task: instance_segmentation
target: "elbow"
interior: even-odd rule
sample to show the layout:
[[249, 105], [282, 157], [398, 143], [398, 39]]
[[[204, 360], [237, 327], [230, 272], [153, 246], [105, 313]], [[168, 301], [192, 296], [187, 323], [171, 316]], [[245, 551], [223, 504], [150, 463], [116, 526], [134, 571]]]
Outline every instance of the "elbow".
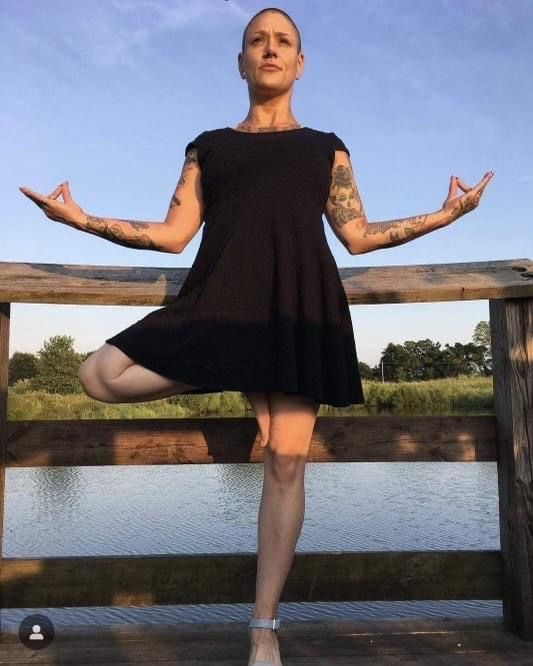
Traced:
[[170, 241], [165, 244], [166, 246], [166, 251], [170, 253], [176, 254], [180, 254], [183, 250], [185, 246], [185, 244], [177, 242], [178, 241], [174, 240], [171, 243]]
[[349, 254], [355, 255], [359, 255], [371, 252], [377, 248], [368, 247], [364, 247], [360, 245], [356, 248], [351, 250]]
[[351, 255], [356, 255], [366, 253], [364, 252], [369, 251], [363, 247], [361, 241], [357, 241], [356, 243], [353, 243], [347, 247], [348, 250]]
[[370, 251], [372, 249], [369, 245], [366, 235], [369, 223], [365, 216], [355, 220], [356, 228], [354, 228], [348, 243], [347, 248], [350, 254], [353, 255], [363, 254]]

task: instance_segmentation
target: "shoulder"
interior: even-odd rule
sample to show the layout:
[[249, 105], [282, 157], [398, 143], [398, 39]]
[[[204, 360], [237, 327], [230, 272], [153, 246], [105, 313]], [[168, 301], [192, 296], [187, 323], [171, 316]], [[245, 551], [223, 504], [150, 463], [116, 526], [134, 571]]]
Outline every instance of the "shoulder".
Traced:
[[345, 143], [337, 134], [333, 132], [329, 132], [328, 134], [334, 151], [345, 151], [350, 157], [350, 152]]
[[330, 152], [330, 153], [334, 153], [336, 151], [345, 151], [350, 157], [350, 153], [345, 143], [335, 132], [331, 131], [325, 131], [312, 128], [308, 128], [316, 137], [324, 143]]
[[225, 130], [221, 129], [205, 130], [201, 131], [193, 138], [186, 143], [184, 152], [186, 157], [189, 151], [195, 149], [198, 161], [201, 164], [204, 155], [215, 138]]

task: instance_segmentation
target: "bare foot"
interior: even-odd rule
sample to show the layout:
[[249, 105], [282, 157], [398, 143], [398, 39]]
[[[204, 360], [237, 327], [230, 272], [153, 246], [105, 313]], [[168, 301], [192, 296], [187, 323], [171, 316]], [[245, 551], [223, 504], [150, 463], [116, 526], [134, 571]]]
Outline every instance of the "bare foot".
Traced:
[[255, 661], [270, 661], [276, 666], [283, 666], [281, 660], [279, 650], [279, 646], [276, 633], [272, 629], [254, 628], [249, 629], [250, 645], [250, 654], [248, 666], [253, 666]]

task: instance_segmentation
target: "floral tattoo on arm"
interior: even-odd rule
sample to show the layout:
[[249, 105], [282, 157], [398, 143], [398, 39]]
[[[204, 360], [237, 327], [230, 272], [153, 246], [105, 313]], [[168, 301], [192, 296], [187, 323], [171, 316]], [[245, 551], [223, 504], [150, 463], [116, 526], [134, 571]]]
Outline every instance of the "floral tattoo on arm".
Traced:
[[334, 170], [332, 176], [332, 182], [330, 190], [329, 201], [333, 206], [331, 214], [332, 221], [340, 228], [352, 220], [366, 217], [363, 208], [361, 200], [350, 170], [346, 165], [340, 164]]

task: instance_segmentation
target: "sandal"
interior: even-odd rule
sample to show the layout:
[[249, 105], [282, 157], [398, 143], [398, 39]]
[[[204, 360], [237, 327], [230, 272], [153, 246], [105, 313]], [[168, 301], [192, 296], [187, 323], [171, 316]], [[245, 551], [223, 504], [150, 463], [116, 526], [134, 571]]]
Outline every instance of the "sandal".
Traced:
[[[279, 627], [280, 623], [279, 618], [266, 619], [250, 618], [248, 625], [248, 629], [255, 628], [268, 628], [277, 631]], [[261, 660], [263, 661], [255, 661], [249, 666], [274, 666], [274, 662]]]

